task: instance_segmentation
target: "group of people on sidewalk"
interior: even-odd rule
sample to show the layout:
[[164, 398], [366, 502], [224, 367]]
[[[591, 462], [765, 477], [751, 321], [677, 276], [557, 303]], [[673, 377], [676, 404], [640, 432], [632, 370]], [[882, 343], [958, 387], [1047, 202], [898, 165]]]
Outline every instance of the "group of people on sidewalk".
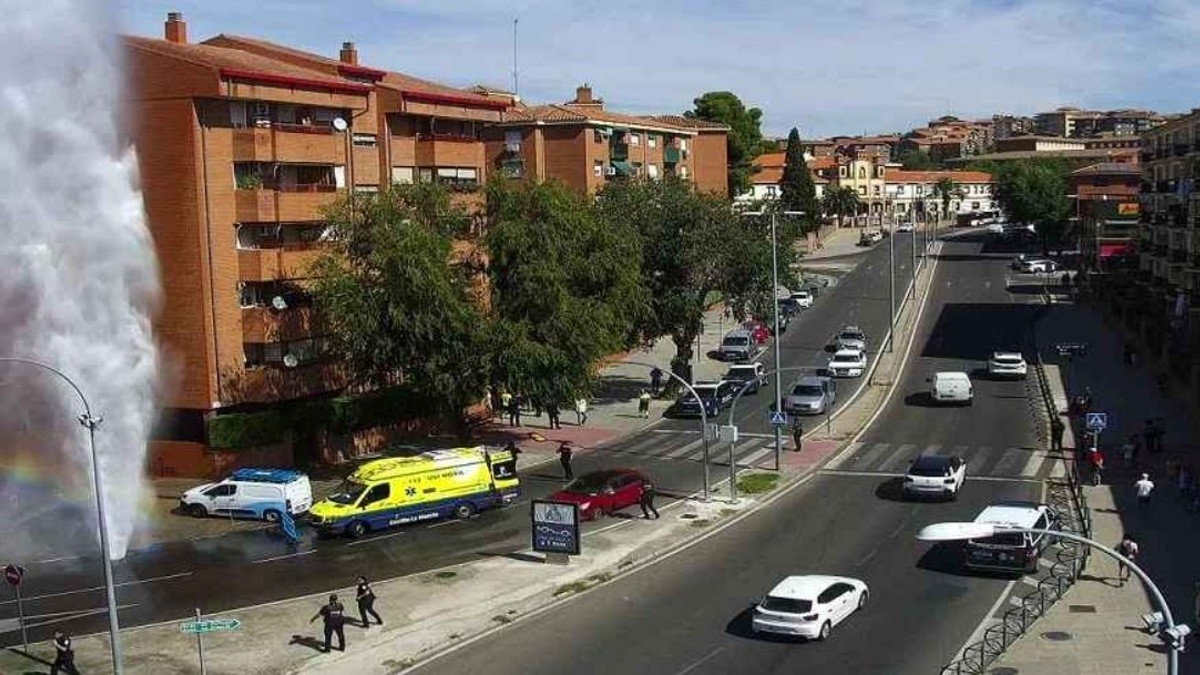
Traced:
[[[493, 416], [507, 416], [509, 426], [522, 426], [522, 414], [527, 405], [531, 403], [534, 416], [539, 416], [545, 411], [550, 429], [561, 429], [561, 409], [558, 401], [552, 400], [546, 402], [534, 401], [529, 401], [522, 395], [512, 393], [506, 390], [493, 389], [490, 394], [489, 399]], [[589, 403], [587, 397], [583, 395], [578, 395], [572, 405], [576, 415], [576, 424], [581, 427], [586, 425], [588, 417]]]

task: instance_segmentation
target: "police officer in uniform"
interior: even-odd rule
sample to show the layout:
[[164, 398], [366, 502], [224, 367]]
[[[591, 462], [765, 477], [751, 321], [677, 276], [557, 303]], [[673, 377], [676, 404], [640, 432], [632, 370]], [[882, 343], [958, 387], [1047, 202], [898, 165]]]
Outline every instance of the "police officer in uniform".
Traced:
[[330, 594], [328, 603], [322, 606], [318, 613], [310, 620], [310, 624], [318, 618], [323, 618], [324, 638], [324, 650], [327, 654], [331, 648], [331, 638], [336, 633], [338, 640], [338, 651], [345, 651], [344, 620], [344, 607], [338, 600], [337, 594]]
[[384, 623], [373, 607], [376, 597], [367, 580], [364, 576], [359, 576], [357, 579], [356, 600], [363, 628], [369, 627], [368, 614], [373, 617], [380, 626]]
[[56, 675], [60, 672], [78, 675], [78, 671], [75, 666], [74, 661], [74, 653], [71, 645], [71, 641], [70, 637], [61, 631], [57, 630], [53, 634], [53, 640], [56, 651], [56, 656], [50, 671], [51, 675]]

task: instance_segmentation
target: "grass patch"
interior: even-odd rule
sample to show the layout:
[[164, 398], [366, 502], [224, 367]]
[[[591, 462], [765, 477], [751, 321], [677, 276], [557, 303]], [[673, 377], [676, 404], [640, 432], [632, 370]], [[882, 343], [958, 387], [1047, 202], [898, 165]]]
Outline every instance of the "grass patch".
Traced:
[[750, 473], [739, 477], [737, 486], [739, 491], [744, 494], [761, 494], [773, 490], [777, 487], [780, 476], [776, 473]]
[[492, 617], [492, 621], [493, 621], [499, 624], [506, 624], [512, 622], [511, 618], [505, 615], [497, 615]]
[[439, 579], [448, 579], [453, 578], [457, 576], [457, 572], [448, 570], [444, 570], [435, 573], [435, 577]]
[[698, 519], [691, 522], [689, 526], [697, 528], [702, 528], [708, 526], [711, 522], [707, 519]]
[[633, 560], [629, 559], [619, 561], [618, 568], [623, 569], [632, 565], [633, 565]]
[[411, 658], [398, 659], [387, 659], [381, 663], [388, 673], [398, 673], [411, 667], [415, 664], [415, 660]]
[[562, 585], [556, 589], [553, 594], [556, 597], [569, 594], [579, 593], [587, 589], [591, 585], [586, 581], [575, 581]]
[[722, 516], [728, 516], [737, 513], [736, 509], [723, 508], [718, 512]]
[[612, 579], [612, 574], [605, 572], [590, 575], [588, 579], [598, 584], [607, 582]]

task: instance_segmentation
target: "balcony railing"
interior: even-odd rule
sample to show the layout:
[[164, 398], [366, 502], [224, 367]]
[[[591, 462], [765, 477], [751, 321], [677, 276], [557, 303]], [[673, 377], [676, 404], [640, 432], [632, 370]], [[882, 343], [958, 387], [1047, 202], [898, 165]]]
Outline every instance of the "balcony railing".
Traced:
[[337, 192], [337, 185], [323, 183], [305, 184], [265, 183], [261, 189], [275, 190], [279, 192], [292, 193], [318, 193]]
[[477, 138], [468, 135], [450, 134], [418, 133], [415, 138], [419, 141], [445, 141], [450, 142], [473, 143], [479, 142]]
[[623, 161], [628, 159], [629, 151], [629, 147], [627, 143], [620, 143], [614, 142], [610, 144], [610, 159], [618, 161]]

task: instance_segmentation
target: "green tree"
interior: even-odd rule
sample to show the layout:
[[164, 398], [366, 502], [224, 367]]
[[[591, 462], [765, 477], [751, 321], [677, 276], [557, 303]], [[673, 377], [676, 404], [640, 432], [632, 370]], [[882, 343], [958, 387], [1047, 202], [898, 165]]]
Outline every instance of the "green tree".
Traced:
[[928, 153], [915, 150], [903, 150], [897, 155], [896, 159], [902, 166], [906, 170], [937, 170], [942, 168], [939, 162]]
[[1066, 231], [1066, 220], [1071, 211], [1069, 165], [1061, 160], [1051, 159], [1028, 159], [1004, 163], [999, 166], [996, 176], [996, 198], [1009, 218], [1016, 222], [1034, 224], [1045, 252], [1052, 244], [1060, 244]]
[[724, 200], [697, 193], [689, 183], [673, 178], [654, 181], [625, 181], [610, 183], [597, 197], [597, 205], [606, 223], [626, 225], [636, 232], [641, 242], [642, 257], [641, 276], [650, 298], [650, 311], [643, 316], [637, 332], [649, 341], [669, 335], [677, 348], [671, 364], [672, 371], [686, 378], [690, 376], [690, 362], [706, 304], [718, 292], [732, 305], [744, 307], [752, 296], [770, 285], [770, 243], [757, 219], [737, 217]]
[[822, 206], [825, 212], [833, 214], [837, 217], [838, 228], [843, 225], [843, 216], [857, 214], [860, 202], [857, 192], [851, 186], [830, 186], [825, 190], [822, 200]]
[[493, 318], [496, 324], [491, 361], [492, 381], [541, 403], [556, 402], [563, 405], [590, 387], [596, 362], [636, 343], [636, 332], [650, 306], [641, 278], [641, 241], [628, 222], [602, 220], [591, 199], [557, 182], [511, 186], [500, 180], [488, 185], [489, 230], [486, 238]]
[[948, 217], [950, 212], [950, 201], [962, 192], [952, 179], [946, 176], [942, 176], [936, 181], [932, 188], [932, 193], [936, 199], [940, 199], [943, 217]]
[[727, 140], [728, 182], [730, 196], [746, 192], [750, 187], [750, 178], [753, 172], [753, 160], [762, 153], [763, 141], [761, 130], [762, 111], [757, 108], [747, 108], [733, 92], [722, 91], [706, 93], [694, 100], [694, 110], [683, 113], [688, 117], [721, 123], [730, 127]]
[[464, 412], [481, 399], [488, 377], [489, 322], [471, 295], [471, 274], [466, 267], [452, 262], [453, 231], [469, 221], [465, 213], [451, 207], [435, 184], [392, 187], [377, 194], [356, 194], [333, 204], [326, 215], [330, 227], [329, 248], [313, 263], [311, 291], [327, 331], [328, 349], [343, 361], [353, 386], [376, 390], [403, 384], [431, 404], [431, 408], [456, 421], [461, 435], [469, 432]]
[[785, 165], [780, 185], [781, 191], [780, 207], [786, 211], [802, 211], [805, 215], [800, 219], [802, 231], [810, 231], [818, 220], [820, 206], [817, 199], [815, 186], [804, 156], [798, 129], [792, 128], [789, 134], [785, 158]]

